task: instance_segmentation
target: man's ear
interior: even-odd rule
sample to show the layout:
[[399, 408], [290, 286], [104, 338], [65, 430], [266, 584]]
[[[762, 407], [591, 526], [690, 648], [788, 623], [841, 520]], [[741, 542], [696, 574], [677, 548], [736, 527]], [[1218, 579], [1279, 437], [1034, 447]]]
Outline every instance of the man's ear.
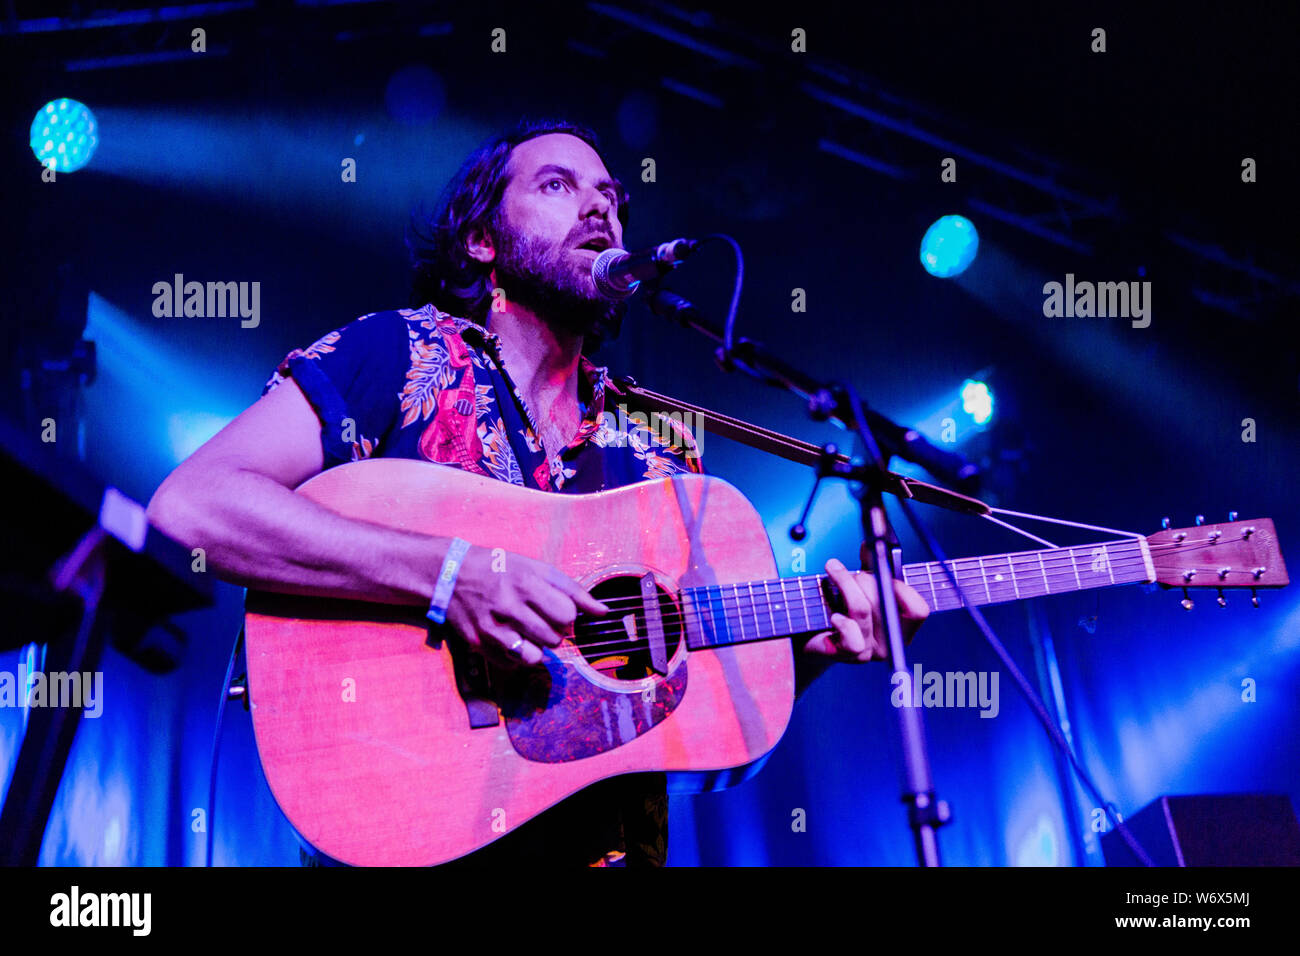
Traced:
[[466, 247], [468, 255], [477, 261], [484, 263], [490, 263], [494, 261], [496, 253], [495, 244], [486, 229], [480, 227], [471, 231], [467, 239]]

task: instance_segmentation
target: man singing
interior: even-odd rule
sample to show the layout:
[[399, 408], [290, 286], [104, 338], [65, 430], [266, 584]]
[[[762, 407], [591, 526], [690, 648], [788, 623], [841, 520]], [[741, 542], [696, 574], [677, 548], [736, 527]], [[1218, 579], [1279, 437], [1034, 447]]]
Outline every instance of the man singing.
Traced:
[[[417, 308], [371, 313], [286, 356], [260, 399], [176, 469], [162, 484], [148, 506], [149, 521], [188, 548], [201, 547], [221, 577], [249, 588], [427, 607], [453, 538], [405, 532], [344, 518], [292, 491], [325, 468], [370, 457], [403, 457], [431, 461], [550, 493], [588, 493], [702, 468], [692, 435], [674, 427], [671, 441], [634, 419], [620, 432], [605, 411], [618, 386], [583, 353], [618, 332], [627, 305], [602, 298], [590, 276], [591, 263], [602, 248], [621, 247], [628, 213], [626, 192], [601, 161], [594, 135], [581, 125], [527, 122], [479, 147], [448, 186], [434, 218], [412, 230]], [[510, 552], [505, 571], [492, 570], [491, 543], [465, 552], [445, 614], [447, 623], [465, 643], [504, 668], [536, 666], [582, 612], [598, 614], [609, 610], [552, 565]], [[601, 781], [457, 863], [495, 866], [509, 863], [662, 865], [666, 854], [667, 804], [664, 774], [635, 774]], [[873, 577], [830, 560], [825, 568], [844, 593], [849, 614], [832, 617], [833, 630], [798, 638], [797, 675], [801, 690], [831, 662], [882, 659], [887, 651]], [[896, 593], [908, 637], [929, 613], [919, 594], [900, 581]]]

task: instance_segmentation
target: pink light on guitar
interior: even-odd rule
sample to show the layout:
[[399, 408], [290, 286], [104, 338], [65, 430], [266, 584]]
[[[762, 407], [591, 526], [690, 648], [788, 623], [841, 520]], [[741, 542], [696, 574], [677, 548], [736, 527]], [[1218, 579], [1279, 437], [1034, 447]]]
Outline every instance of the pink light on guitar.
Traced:
[[[780, 578], [763, 521], [741, 492], [717, 477], [689, 474], [581, 496], [542, 493], [428, 462], [391, 458], [340, 465], [310, 479], [297, 492], [349, 517], [425, 534], [456, 536], [552, 563], [613, 609], [607, 616], [579, 615], [567, 640], [544, 652], [543, 666], [506, 673], [490, 667], [445, 626], [430, 625], [420, 609], [250, 591], [245, 616], [250, 702], [259, 757], [278, 805], [305, 840], [336, 860], [355, 865], [433, 865], [463, 856], [499, 838], [568, 796], [606, 777], [642, 771], [669, 771], [671, 790], [719, 789], [754, 774], [787, 727], [795, 698], [791, 636], [829, 629], [839, 593], [825, 574]], [[1271, 520], [1254, 519], [1075, 546], [950, 560], [968, 603], [985, 604], [1136, 582], [1191, 588], [1281, 587], [1288, 583]], [[963, 604], [939, 564], [904, 565], [900, 573], [937, 612]]]

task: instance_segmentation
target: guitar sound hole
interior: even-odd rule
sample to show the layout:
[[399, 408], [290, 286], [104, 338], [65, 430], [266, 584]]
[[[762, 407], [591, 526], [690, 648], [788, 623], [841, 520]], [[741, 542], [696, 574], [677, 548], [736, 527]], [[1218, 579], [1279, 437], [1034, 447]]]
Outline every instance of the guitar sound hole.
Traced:
[[[602, 617], [580, 613], [575, 623], [575, 642], [588, 662], [597, 670], [609, 677], [624, 680], [643, 679], [653, 673], [639, 577], [630, 576], [609, 578], [590, 589], [593, 595], [612, 609], [612, 614]], [[671, 660], [678, 647], [682, 633], [682, 610], [672, 594], [655, 582], [663, 628], [666, 659]]]

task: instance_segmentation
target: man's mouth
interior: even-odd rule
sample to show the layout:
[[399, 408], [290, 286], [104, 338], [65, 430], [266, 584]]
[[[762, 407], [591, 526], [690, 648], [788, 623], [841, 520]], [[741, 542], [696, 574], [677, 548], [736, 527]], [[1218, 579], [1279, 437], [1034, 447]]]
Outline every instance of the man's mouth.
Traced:
[[575, 248], [582, 250], [589, 250], [599, 253], [613, 246], [612, 241], [602, 236], [597, 236], [589, 239]]

